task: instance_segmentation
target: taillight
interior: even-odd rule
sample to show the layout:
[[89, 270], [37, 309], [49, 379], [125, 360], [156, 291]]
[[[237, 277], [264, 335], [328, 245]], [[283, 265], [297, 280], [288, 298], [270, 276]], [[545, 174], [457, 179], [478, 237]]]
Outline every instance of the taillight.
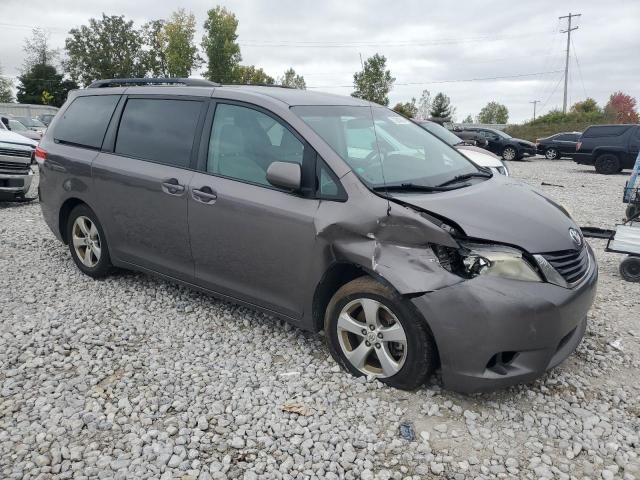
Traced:
[[47, 152], [43, 149], [39, 147], [37, 147], [35, 151], [35, 159], [41, 163], [45, 161], [47, 156]]
[[579, 151], [581, 149], [582, 143], [583, 142], [577, 142], [576, 147], [576, 151]]

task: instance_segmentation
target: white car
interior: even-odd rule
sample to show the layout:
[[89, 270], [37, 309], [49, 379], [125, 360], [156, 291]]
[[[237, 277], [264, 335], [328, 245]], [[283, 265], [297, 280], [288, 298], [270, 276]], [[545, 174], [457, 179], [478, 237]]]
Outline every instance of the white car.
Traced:
[[470, 145], [466, 145], [464, 141], [446, 128], [434, 122], [426, 121], [417, 122], [420, 126], [455, 148], [472, 161], [479, 166], [489, 168], [495, 172], [507, 176], [511, 175], [507, 165], [496, 155], [484, 149]]
[[34, 152], [37, 146], [37, 142], [16, 133], [0, 127], [0, 199], [8, 198], [23, 197], [27, 193], [31, 185], [33, 172], [31, 168], [32, 159], [34, 158]]

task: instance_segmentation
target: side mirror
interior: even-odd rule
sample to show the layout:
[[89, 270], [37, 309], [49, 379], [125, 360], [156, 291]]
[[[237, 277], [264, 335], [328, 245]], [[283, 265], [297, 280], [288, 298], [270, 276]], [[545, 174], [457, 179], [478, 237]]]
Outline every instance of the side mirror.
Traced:
[[275, 187], [297, 192], [301, 187], [301, 168], [299, 164], [295, 163], [275, 161], [271, 163], [267, 169], [266, 178], [269, 183]]

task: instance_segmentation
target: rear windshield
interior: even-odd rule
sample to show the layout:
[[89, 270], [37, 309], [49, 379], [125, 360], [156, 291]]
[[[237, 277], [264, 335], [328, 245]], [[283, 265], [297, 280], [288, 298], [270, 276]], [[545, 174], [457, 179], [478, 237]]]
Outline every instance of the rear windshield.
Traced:
[[99, 149], [102, 145], [106, 130], [120, 96], [116, 95], [97, 95], [95, 96], [84, 96], [76, 98], [56, 123], [54, 135], [55, 140], [61, 142], [89, 148]]
[[585, 138], [592, 137], [596, 137], [617, 136], [622, 134], [627, 131], [631, 127], [628, 125], [608, 125], [606, 126], [596, 126], [590, 127], [584, 132], [583, 137]]

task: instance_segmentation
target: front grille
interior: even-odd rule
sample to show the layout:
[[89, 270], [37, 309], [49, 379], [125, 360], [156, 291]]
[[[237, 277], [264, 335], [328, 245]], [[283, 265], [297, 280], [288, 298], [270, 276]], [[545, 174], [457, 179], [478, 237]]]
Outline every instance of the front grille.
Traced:
[[0, 171], [7, 173], [7, 172], [12, 173], [23, 173], [28, 172], [30, 168], [30, 164], [18, 163], [0, 161]]
[[589, 261], [587, 248], [583, 246], [581, 250], [567, 250], [542, 254], [542, 255], [555, 269], [565, 280], [567, 283], [572, 284], [584, 277], [589, 267]]
[[30, 151], [20, 150], [7, 149], [5, 148], [0, 148], [0, 155], [9, 156], [15, 157], [30, 158], [32, 153]]

